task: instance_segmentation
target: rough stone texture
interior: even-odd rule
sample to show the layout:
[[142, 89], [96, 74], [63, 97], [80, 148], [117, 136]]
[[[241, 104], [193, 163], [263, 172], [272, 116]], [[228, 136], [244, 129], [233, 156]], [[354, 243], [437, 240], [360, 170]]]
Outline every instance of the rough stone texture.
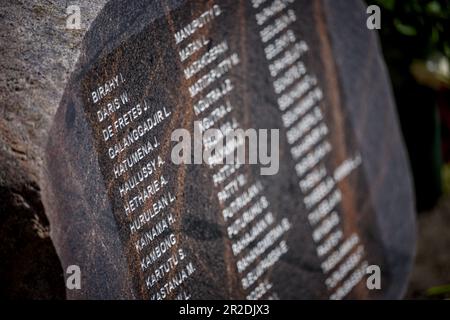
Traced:
[[[88, 288], [80, 297], [138, 298], [146, 295], [129, 289], [136, 276], [123, 257], [130, 248], [120, 242], [98, 164], [90, 130], [81, 114], [82, 108], [78, 72], [86, 68], [85, 63], [97, 64], [94, 55], [114, 49], [156, 17], [164, 17], [164, 9], [177, 1], [134, 1], [132, 5], [125, 1], [112, 1], [99, 17], [82, 50], [82, 39], [106, 1], [80, 1], [83, 30], [66, 30], [65, 11], [68, 1], [48, 1], [44, 3], [21, 1], [2, 3], [1, 10], [0, 48], [1, 52], [0, 97], [0, 245], [0, 295], [10, 298], [65, 298], [65, 291], [62, 268], [49, 235], [54, 234], [65, 268], [76, 256], [92, 268], [86, 277], [91, 277]], [[348, 1], [315, 1], [313, 14], [303, 16], [314, 23], [304, 25], [326, 67], [324, 71], [319, 60], [311, 59], [332, 92], [328, 101], [334, 110], [346, 110], [355, 130], [353, 143], [361, 145], [363, 156], [374, 160], [367, 165], [361, 179], [363, 186], [368, 178], [373, 184], [372, 203], [377, 214], [375, 222], [369, 209], [362, 227], [370, 228], [371, 221], [381, 228], [381, 236], [372, 252], [381, 252], [394, 279], [383, 297], [398, 297], [403, 292], [409, 269], [413, 244], [410, 187], [404, 156], [383, 64], [377, 54], [366, 54], [378, 50], [376, 38], [360, 27], [365, 23], [363, 14], [348, 9]], [[211, 218], [209, 213], [218, 211], [217, 203], [212, 202], [209, 176], [203, 172], [188, 172], [197, 177], [194, 181], [183, 171], [174, 173], [172, 183], [191, 196], [178, 212], [186, 212], [177, 230], [189, 242], [194, 252], [206, 253], [201, 259], [205, 277], [198, 280], [194, 293], [201, 297], [242, 297], [241, 292], [230, 289], [230, 283], [236, 288], [236, 279], [228, 257], [223, 256], [228, 247], [221, 222]], [[300, 260], [283, 261], [283, 267], [300, 275], [294, 280], [308, 284], [312, 283], [310, 274], [319, 279], [312, 246], [299, 253]], [[282, 208], [292, 209], [300, 204], [291, 191], [296, 181], [292, 181], [279, 190], [272, 190], [270, 197]], [[48, 134], [53, 125], [54, 134], [68, 129], [70, 136], [54, 136], [47, 154], [47, 166], [56, 170], [42, 173]], [[288, 296], [323, 297], [322, 289], [307, 290], [301, 285], [296, 292], [288, 292]], [[54, 211], [45, 212], [42, 199], [42, 180], [53, 180], [46, 207]], [[309, 232], [292, 234], [294, 244], [311, 243]], [[278, 120], [278, 113], [273, 117], [263, 117], [261, 112], [255, 118], [265, 124]], [[250, 125], [249, 114], [259, 113], [244, 107], [243, 122]], [[155, 74], [173, 86], [172, 73]], [[291, 164], [282, 167], [282, 176], [289, 181]], [[393, 219], [392, 215], [399, 214], [399, 205], [403, 207], [406, 219]], [[358, 189], [357, 203], [364, 204], [366, 193]], [[78, 106], [77, 113], [67, 102], [73, 97]], [[154, 48], [164, 49], [167, 44], [164, 39]], [[137, 17], [150, 19], [140, 26]], [[53, 219], [52, 232], [47, 219], [47, 214]], [[367, 293], [361, 291], [353, 297], [367, 297]], [[311, 9], [311, 1], [303, 1], [302, 5]], [[260, 101], [253, 91], [248, 97]], [[350, 227], [355, 227], [355, 220], [349, 217]], [[259, 73], [250, 75], [261, 82]], [[394, 186], [391, 191], [387, 193], [383, 187]], [[280, 277], [285, 284], [291, 277]], [[88, 171], [87, 175], [69, 176], [73, 173], [82, 174]], [[76, 141], [70, 139], [82, 136], [83, 140]], [[198, 208], [205, 210], [199, 217]], [[364, 91], [370, 83], [372, 90]], [[278, 183], [269, 179], [266, 184]], [[391, 164], [387, 169], [382, 166], [387, 163]], [[111, 228], [104, 230], [105, 222]], [[74, 126], [81, 131], [71, 131]], [[386, 112], [378, 112], [387, 106]], [[372, 122], [382, 124], [374, 127]], [[83, 220], [83, 215], [92, 220]], [[214, 273], [210, 269], [223, 271]], [[364, 9], [358, 2], [357, 8]]]
[[[201, 12], [203, 2], [165, 1], [136, 1], [130, 6], [121, 1], [110, 1], [99, 15], [85, 39], [79, 62], [69, 81], [53, 124], [46, 156], [45, 189], [45, 202], [52, 225], [52, 237], [64, 267], [74, 263], [89, 271], [83, 283], [83, 290], [68, 292], [68, 298], [149, 298], [151, 294], [145, 284], [145, 276], [140, 269], [140, 260], [134, 249], [134, 239], [127, 234], [131, 217], [124, 217], [122, 203], [112, 176], [111, 164], [106, 157], [107, 148], [101, 137], [101, 126], [95, 121], [96, 109], [89, 101], [89, 91], [119, 72], [124, 73], [126, 88], [135, 101], [145, 96], [151, 100], [152, 109], [169, 106], [174, 115], [166, 125], [157, 128], [155, 135], [162, 141], [168, 142], [171, 130], [182, 127], [191, 128], [194, 117], [187, 91], [188, 83], [184, 81], [176, 57], [172, 32]], [[333, 156], [326, 160], [326, 167], [334, 168], [356, 150], [361, 152], [363, 164], [350, 179], [340, 182], [344, 195], [341, 214], [346, 236], [355, 232], [361, 236], [370, 260], [382, 265], [384, 286], [379, 292], [369, 292], [361, 281], [349, 298], [399, 298], [404, 292], [413, 257], [415, 238], [411, 183], [388, 80], [375, 34], [365, 29], [365, 10], [359, 1], [305, 1], [295, 3], [300, 23], [294, 27], [311, 48], [305, 63], [318, 77], [324, 88], [324, 112], [332, 134]], [[226, 226], [221, 216], [222, 204], [218, 203], [211, 180], [211, 172], [200, 166], [166, 167], [170, 187], [176, 190], [177, 200], [172, 211], [177, 221], [172, 230], [197, 263], [198, 270], [189, 286], [193, 298], [244, 298], [245, 293], [240, 286], [230, 242], [226, 237]], [[289, 145], [281, 138], [281, 167], [277, 176], [262, 179], [276, 217], [292, 217], [293, 230], [286, 235], [291, 250], [269, 273], [282, 298], [327, 298], [328, 294], [307, 220], [307, 213], [298, 190], [293, 161], [289, 156]], [[268, 128], [281, 127], [280, 114], [268, 79], [267, 68], [254, 24], [250, 23], [248, 2], [223, 2], [231, 14], [223, 18], [218, 27], [202, 30], [202, 35], [217, 40], [225, 34], [242, 59], [242, 67], [232, 75], [237, 82], [233, 114], [245, 127]], [[160, 150], [166, 160], [171, 151], [167, 142]], [[246, 168], [250, 181], [258, 176], [252, 168]]]
[[60, 101], [68, 78], [78, 58], [82, 38], [90, 24], [104, 4], [103, 0], [94, 2], [82, 0], [77, 2], [81, 7], [82, 30], [66, 30], [66, 11], [67, 1], [2, 1], [0, 12], [1, 25], [0, 32], [0, 71], [0, 242], [0, 259], [2, 265], [0, 269], [0, 295], [11, 298], [65, 298], [65, 289], [62, 269], [49, 236], [49, 225], [42, 205], [40, 179], [43, 161], [43, 149], [48, 137], [48, 132]]

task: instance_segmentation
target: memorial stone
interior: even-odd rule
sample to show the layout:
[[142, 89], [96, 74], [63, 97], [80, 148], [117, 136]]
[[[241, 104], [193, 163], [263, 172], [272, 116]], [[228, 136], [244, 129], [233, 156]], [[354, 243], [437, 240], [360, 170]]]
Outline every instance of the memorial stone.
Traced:
[[[79, 265], [82, 276], [81, 290], [67, 290], [68, 298], [173, 299], [365, 299], [400, 298], [404, 292], [412, 262], [414, 247], [414, 211], [408, 167], [395, 113], [394, 104], [376, 33], [366, 28], [365, 6], [359, 1], [259, 0], [237, 1], [126, 1], [110, 0], [98, 16], [85, 36], [79, 61], [68, 82], [50, 132], [46, 153], [44, 202], [51, 227], [51, 235], [64, 270], [71, 265]], [[198, 120], [202, 132], [208, 129], [279, 129], [279, 171], [272, 175], [261, 175], [262, 164], [175, 164], [171, 156], [175, 143], [171, 133], [180, 128], [194, 134]], [[381, 290], [367, 288], [368, 269], [373, 264], [381, 269]]]

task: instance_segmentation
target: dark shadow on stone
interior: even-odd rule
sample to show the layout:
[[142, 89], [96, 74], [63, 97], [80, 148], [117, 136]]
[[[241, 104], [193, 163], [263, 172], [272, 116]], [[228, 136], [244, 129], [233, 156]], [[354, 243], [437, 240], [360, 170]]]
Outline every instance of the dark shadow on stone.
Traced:
[[189, 236], [195, 239], [203, 241], [209, 241], [219, 239], [223, 237], [223, 233], [220, 228], [219, 225], [211, 222], [199, 219], [193, 216], [187, 216], [183, 218], [183, 232]]

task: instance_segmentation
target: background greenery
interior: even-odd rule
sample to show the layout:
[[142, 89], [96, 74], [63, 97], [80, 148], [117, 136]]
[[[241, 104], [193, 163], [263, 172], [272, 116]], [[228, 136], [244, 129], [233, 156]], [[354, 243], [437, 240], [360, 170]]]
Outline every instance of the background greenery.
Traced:
[[450, 160], [450, 118], [449, 95], [450, 73], [449, 69], [450, 53], [450, 30], [449, 26], [450, 10], [450, 0], [368, 0], [366, 4], [375, 4], [381, 7], [381, 29], [379, 33], [385, 58], [391, 77], [402, 129], [409, 155], [414, 178], [418, 211], [430, 210], [440, 197], [443, 190], [450, 193], [450, 168], [447, 164]]

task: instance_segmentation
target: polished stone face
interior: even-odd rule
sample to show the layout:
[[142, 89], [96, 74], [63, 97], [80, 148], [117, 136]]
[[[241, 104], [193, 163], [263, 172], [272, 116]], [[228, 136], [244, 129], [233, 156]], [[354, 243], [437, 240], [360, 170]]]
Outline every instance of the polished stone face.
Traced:
[[[413, 203], [408, 169], [387, 78], [375, 34], [365, 28], [365, 9], [359, 1], [290, 1], [255, 0], [242, 2], [228, 1], [109, 2], [86, 35], [83, 52], [63, 98], [49, 138], [46, 163], [46, 206], [49, 213], [55, 245], [64, 267], [80, 265], [83, 289], [66, 292], [72, 298], [204, 299], [208, 298], [241, 299], [393, 298], [402, 295], [410, 268], [414, 245]], [[177, 165], [171, 160], [173, 130], [183, 128], [193, 133], [195, 121], [200, 121], [202, 129], [279, 129], [279, 171], [273, 175], [261, 175], [260, 164], [201, 164]], [[381, 271], [381, 290], [368, 290], [366, 283], [369, 265], [378, 265]]]

